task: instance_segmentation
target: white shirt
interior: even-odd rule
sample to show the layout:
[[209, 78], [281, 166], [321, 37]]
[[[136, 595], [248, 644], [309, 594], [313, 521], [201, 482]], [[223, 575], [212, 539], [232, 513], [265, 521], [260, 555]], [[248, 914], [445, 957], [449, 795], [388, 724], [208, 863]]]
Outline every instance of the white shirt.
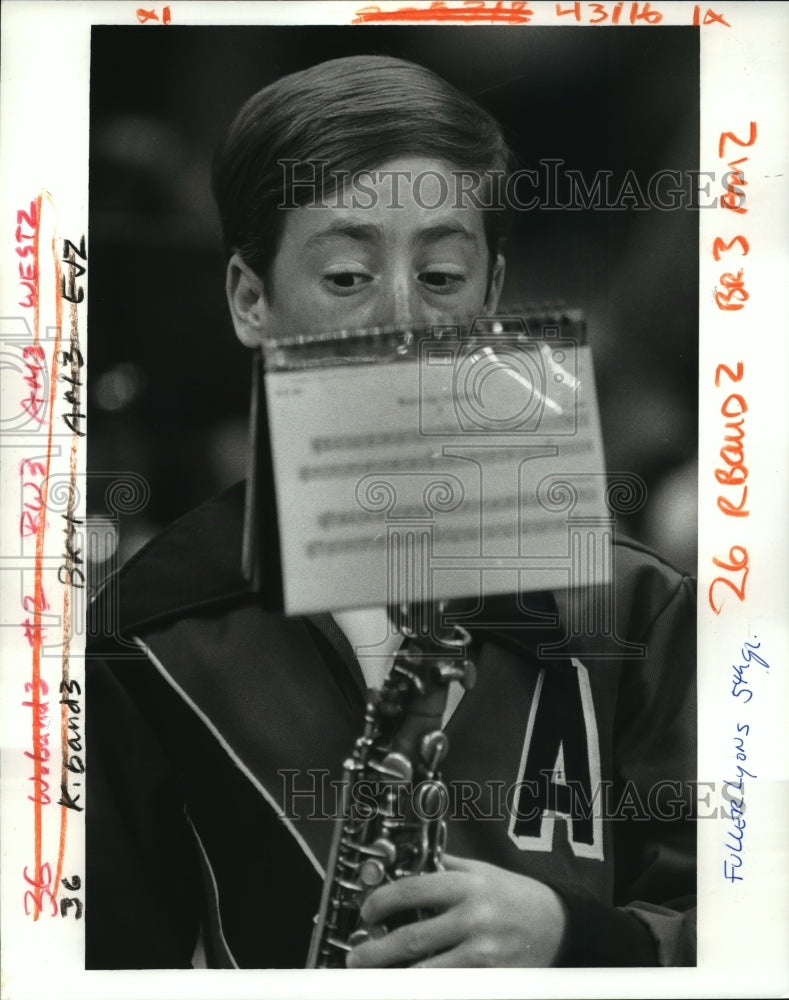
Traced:
[[[347, 638], [359, 662], [368, 688], [380, 689], [392, 667], [396, 654], [403, 641], [403, 636], [395, 631], [384, 606], [375, 608], [357, 609], [333, 613], [334, 619]], [[460, 701], [464, 692], [462, 685], [458, 683], [450, 683], [447, 702], [442, 722], [444, 728]]]

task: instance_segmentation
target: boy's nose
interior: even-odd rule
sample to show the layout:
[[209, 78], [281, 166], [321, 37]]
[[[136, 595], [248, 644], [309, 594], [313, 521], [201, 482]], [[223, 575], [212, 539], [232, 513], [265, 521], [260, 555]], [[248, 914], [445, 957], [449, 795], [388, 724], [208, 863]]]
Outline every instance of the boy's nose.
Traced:
[[385, 326], [399, 324], [414, 325], [427, 322], [428, 313], [411, 276], [402, 271], [391, 276], [383, 283], [376, 307], [374, 321], [376, 325]]

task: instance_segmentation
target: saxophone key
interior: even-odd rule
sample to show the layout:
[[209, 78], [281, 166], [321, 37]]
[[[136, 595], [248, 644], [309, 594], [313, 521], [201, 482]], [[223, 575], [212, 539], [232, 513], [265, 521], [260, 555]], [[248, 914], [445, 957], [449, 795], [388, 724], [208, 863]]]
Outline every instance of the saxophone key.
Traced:
[[[326, 945], [333, 948], [347, 952], [351, 950], [351, 945], [348, 943], [336, 937], [330, 936], [326, 938]], [[325, 947], [324, 954], [329, 950]]]
[[385, 837], [379, 837], [369, 846], [369, 851], [381, 859], [387, 867], [391, 866], [395, 862], [397, 855], [397, 849], [394, 843], [389, 839]]
[[394, 781], [403, 782], [409, 782], [413, 780], [413, 768], [410, 760], [404, 755], [398, 752], [389, 752], [380, 762], [370, 761], [369, 765], [370, 769]]
[[352, 948], [364, 943], [369, 940], [379, 938], [385, 936], [387, 932], [386, 926], [381, 925], [372, 925], [369, 927], [356, 929], [349, 936], [346, 951]]
[[422, 760], [429, 768], [432, 772], [436, 769], [441, 760], [445, 757], [448, 747], [448, 740], [445, 734], [442, 730], [436, 730], [425, 734], [421, 737], [419, 749]]
[[364, 893], [367, 887], [362, 884], [337, 876], [334, 881], [336, 885], [353, 893]]
[[368, 858], [360, 865], [358, 874], [359, 880], [366, 888], [373, 888], [381, 884], [386, 879], [386, 868], [383, 862], [376, 858]]
[[417, 789], [415, 805], [420, 815], [434, 820], [444, 813], [448, 805], [448, 794], [446, 785], [442, 781], [430, 780], [421, 783]]
[[454, 661], [446, 660], [438, 663], [436, 668], [439, 676], [444, 683], [449, 683], [453, 681], [459, 681], [465, 690], [469, 690], [473, 688], [476, 680], [476, 668], [472, 661], [468, 660], [464, 660], [460, 662]]

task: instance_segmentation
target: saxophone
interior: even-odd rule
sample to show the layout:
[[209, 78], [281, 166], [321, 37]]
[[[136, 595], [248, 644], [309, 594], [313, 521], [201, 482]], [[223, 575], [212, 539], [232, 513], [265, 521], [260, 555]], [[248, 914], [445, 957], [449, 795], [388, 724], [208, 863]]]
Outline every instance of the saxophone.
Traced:
[[[366, 927], [359, 913], [366, 896], [380, 884], [407, 876], [441, 870], [446, 838], [445, 808], [449, 797], [438, 768], [449, 746], [441, 726], [450, 684], [459, 680], [467, 690], [474, 683], [474, 666], [467, 656], [470, 637], [466, 629], [443, 624], [444, 604], [436, 605], [428, 628], [414, 628], [413, 609], [402, 608], [397, 626], [406, 639], [383, 686], [372, 694], [366, 706], [363, 733], [356, 741], [351, 756], [344, 762], [339, 815], [335, 826], [320, 905], [308, 955], [307, 968], [344, 968], [347, 951], [377, 933], [386, 933], [386, 928]], [[359, 809], [360, 792], [364, 792], [365, 809]], [[426, 915], [417, 911], [416, 920]]]

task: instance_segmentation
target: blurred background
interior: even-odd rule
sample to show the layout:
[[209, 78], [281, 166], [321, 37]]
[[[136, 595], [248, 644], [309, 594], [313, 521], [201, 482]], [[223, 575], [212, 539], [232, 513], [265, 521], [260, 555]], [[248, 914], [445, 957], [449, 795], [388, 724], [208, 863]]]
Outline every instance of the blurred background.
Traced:
[[[424, 63], [477, 99], [501, 122], [522, 166], [539, 170], [539, 160], [558, 159], [591, 183], [598, 171], [611, 171], [614, 193], [632, 170], [643, 193], [657, 170], [680, 171], [687, 197], [690, 171], [698, 169], [699, 39], [693, 28], [395, 27], [107, 27], [93, 27], [91, 56], [89, 360], [89, 469], [94, 473], [132, 473], [151, 488], [144, 507], [134, 501], [121, 516], [116, 559], [124, 559], [173, 519], [244, 475], [250, 359], [233, 334], [224, 299], [224, 262], [208, 178], [213, 151], [238, 107], [250, 94], [278, 77], [327, 59], [358, 53], [385, 53]], [[618, 210], [535, 210], [516, 213], [507, 251], [507, 281], [502, 305], [559, 300], [584, 311], [594, 356], [608, 469], [640, 474], [648, 488], [647, 503], [636, 515], [616, 521], [621, 529], [696, 573], [698, 211], [690, 207], [669, 211], [634, 206]], [[107, 514], [104, 476], [93, 480], [87, 503], [93, 519]]]

